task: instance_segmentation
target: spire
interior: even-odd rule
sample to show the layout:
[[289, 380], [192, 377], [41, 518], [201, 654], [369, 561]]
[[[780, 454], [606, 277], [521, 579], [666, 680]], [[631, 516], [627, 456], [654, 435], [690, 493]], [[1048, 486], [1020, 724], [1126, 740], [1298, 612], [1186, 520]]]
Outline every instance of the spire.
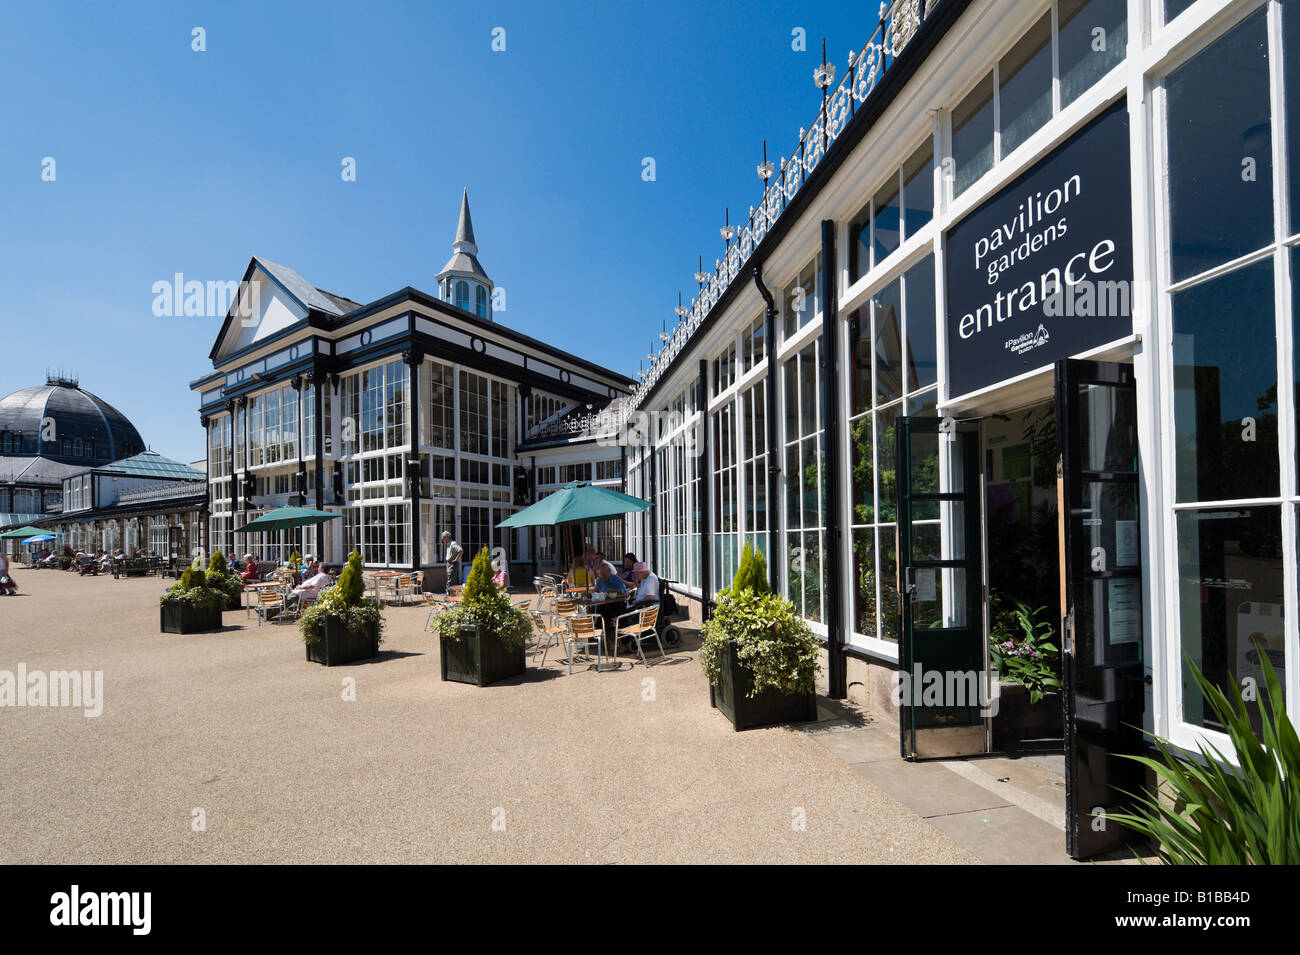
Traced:
[[467, 187], [463, 192], [455, 241], [453, 247], [458, 251], [465, 251], [475, 255], [477, 251], [468, 201]]

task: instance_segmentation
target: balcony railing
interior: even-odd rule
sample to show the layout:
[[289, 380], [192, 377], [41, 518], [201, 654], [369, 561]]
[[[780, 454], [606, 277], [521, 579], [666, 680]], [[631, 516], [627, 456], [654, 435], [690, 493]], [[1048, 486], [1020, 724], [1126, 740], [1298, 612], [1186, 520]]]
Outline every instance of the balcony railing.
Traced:
[[836, 67], [824, 62], [814, 72], [814, 80], [823, 90], [822, 106], [810, 127], [800, 129], [796, 148], [778, 164], [766, 163], [758, 169], [765, 184], [758, 207], [751, 206], [744, 224], [724, 227], [725, 255], [716, 261], [710, 274], [702, 270], [695, 275], [699, 290], [691, 305], [680, 310], [678, 324], [653, 359], [624, 407], [629, 410], [637, 407], [691, 338], [707, 314], [727, 290], [741, 276], [752, 253], [784, 213], [861, 105], [868, 101], [884, 75], [927, 18], [947, 0], [894, 0], [879, 5], [879, 21], [864, 47], [856, 53], [850, 51], [846, 72], [832, 90]]

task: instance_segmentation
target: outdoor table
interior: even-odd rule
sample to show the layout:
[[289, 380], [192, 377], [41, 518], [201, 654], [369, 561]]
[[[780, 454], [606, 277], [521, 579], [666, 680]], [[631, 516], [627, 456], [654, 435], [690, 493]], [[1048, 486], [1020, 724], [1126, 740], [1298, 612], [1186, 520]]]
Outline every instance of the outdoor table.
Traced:
[[[270, 581], [272, 582], [248, 583], [244, 584], [243, 591], [246, 594], [250, 592], [259, 592], [263, 590], [273, 589], [277, 590], [281, 589], [285, 586], [278, 581]], [[246, 596], [244, 602], [247, 617], [251, 608]]]
[[398, 572], [392, 571], [376, 571], [366, 575], [371, 581], [373, 585], [373, 589], [376, 602], [382, 604], [380, 593], [380, 584], [389, 581], [394, 580], [402, 575]]

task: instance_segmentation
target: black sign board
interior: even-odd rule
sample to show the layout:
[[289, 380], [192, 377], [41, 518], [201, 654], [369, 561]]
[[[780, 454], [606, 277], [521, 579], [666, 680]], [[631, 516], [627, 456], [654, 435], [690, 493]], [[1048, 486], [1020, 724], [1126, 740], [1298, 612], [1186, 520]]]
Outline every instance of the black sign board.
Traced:
[[956, 225], [948, 234], [946, 250], [946, 362], [949, 396], [956, 397], [1132, 334], [1133, 267], [1128, 116], [1121, 100]]

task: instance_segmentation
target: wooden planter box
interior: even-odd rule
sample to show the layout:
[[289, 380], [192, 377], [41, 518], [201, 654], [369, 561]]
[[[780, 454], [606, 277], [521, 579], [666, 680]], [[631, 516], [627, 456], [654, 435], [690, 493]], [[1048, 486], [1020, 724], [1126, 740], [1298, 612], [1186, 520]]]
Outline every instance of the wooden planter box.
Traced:
[[993, 740], [995, 746], [1035, 739], [1054, 739], [1063, 737], [1063, 702], [1060, 693], [1046, 693], [1038, 703], [1031, 703], [1028, 691], [1020, 684], [999, 681], [998, 709], [992, 720]]
[[749, 696], [753, 683], [752, 671], [738, 660], [735, 644], [728, 644], [722, 660], [718, 684], [710, 687], [710, 703], [731, 721], [736, 731], [752, 728], [802, 721], [811, 721], [817, 718], [815, 692], [783, 694], [771, 689], [765, 690], [753, 697]]
[[333, 614], [323, 617], [323, 635], [317, 642], [305, 644], [307, 660], [329, 666], [373, 658], [379, 655], [379, 622], [377, 621], [360, 631], [352, 631], [345, 628], [341, 619]]
[[524, 646], [514, 650], [508, 648], [493, 634], [484, 634], [480, 628], [464, 627], [459, 639], [440, 638], [441, 675], [443, 681], [459, 682], [482, 686], [523, 674], [526, 668]]
[[197, 608], [187, 603], [173, 600], [160, 603], [160, 624], [161, 632], [182, 634], [206, 632], [220, 630], [222, 626], [222, 607], [218, 605], [210, 610]]

